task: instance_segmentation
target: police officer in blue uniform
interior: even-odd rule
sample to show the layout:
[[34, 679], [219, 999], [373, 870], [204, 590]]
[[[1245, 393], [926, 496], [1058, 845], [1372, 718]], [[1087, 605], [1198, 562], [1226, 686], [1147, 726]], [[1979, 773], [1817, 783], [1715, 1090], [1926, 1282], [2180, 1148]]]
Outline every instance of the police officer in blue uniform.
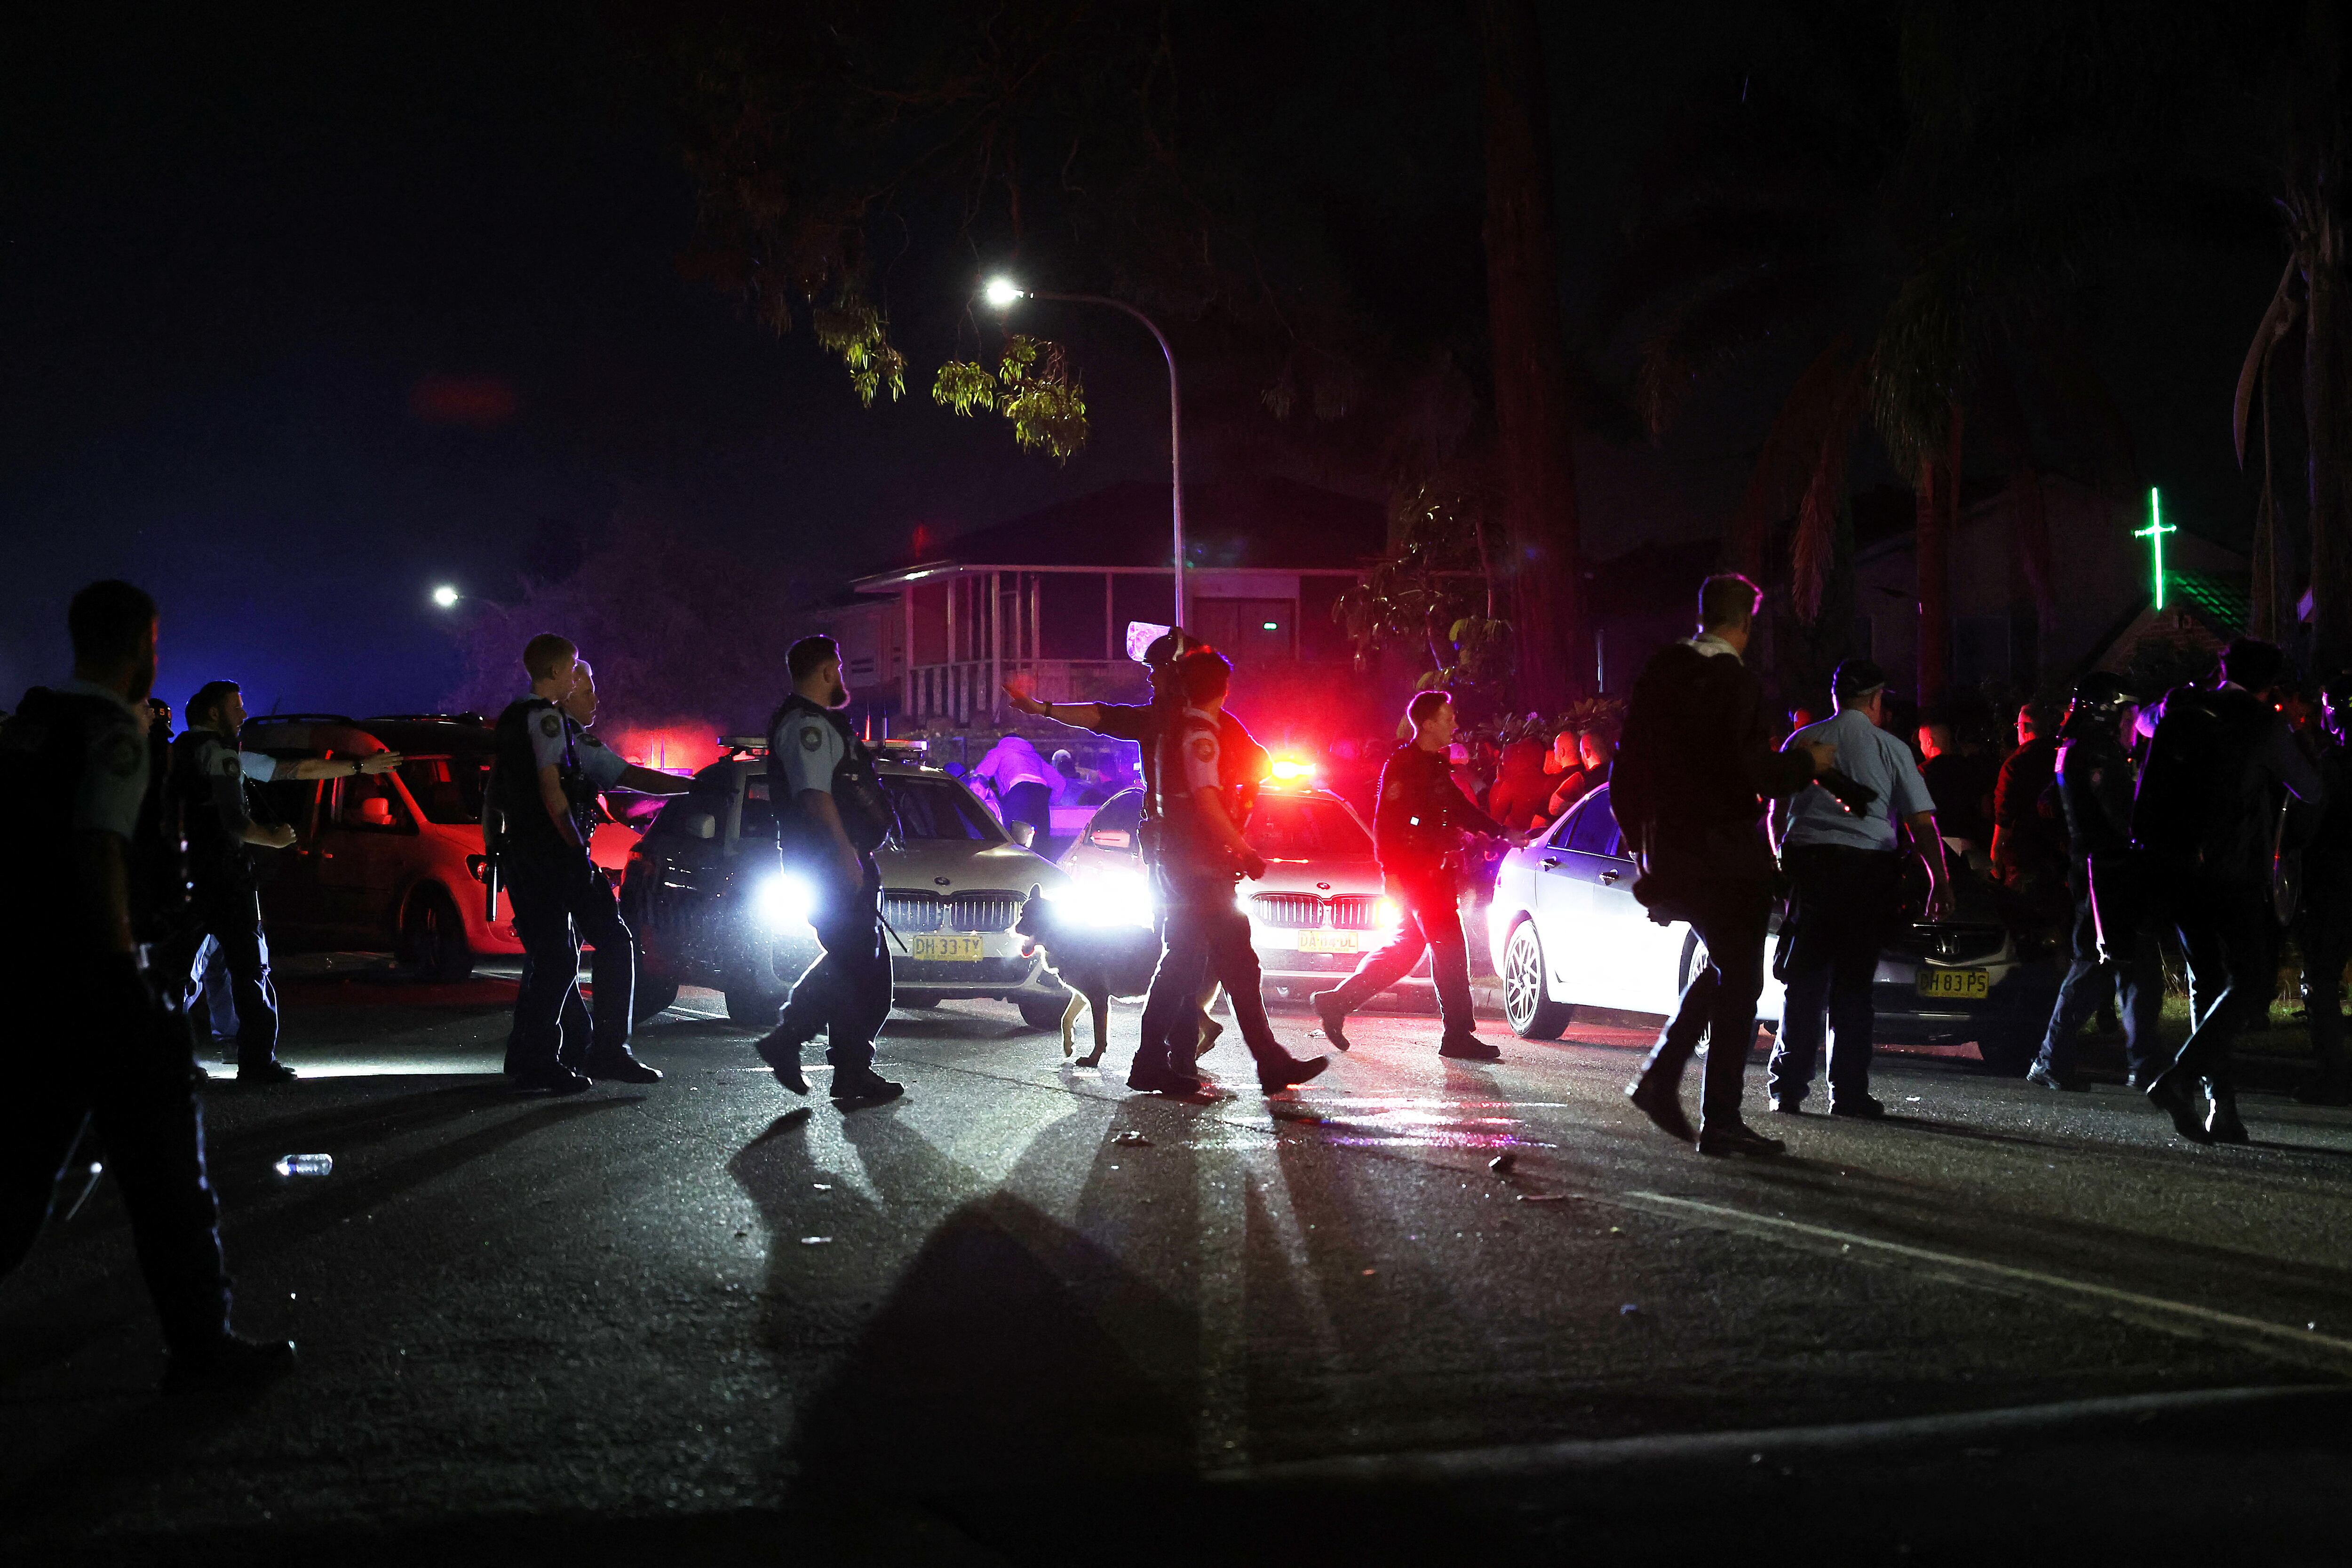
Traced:
[[[608, 880], [588, 858], [590, 788], [573, 726], [562, 710], [582, 679], [576, 644], [551, 632], [531, 638], [523, 651], [531, 692], [508, 707], [498, 721], [488, 804], [496, 815], [496, 858], [527, 958], [506, 1070], [518, 1087], [566, 1094], [585, 1090], [593, 1079], [651, 1084], [662, 1076], [630, 1052], [635, 949]], [[579, 941], [593, 944], [593, 1025], [582, 1069], [565, 1066], [562, 1017], [576, 980]], [[614, 778], [667, 792], [680, 781], [624, 763]]]
[[30, 1010], [26, 1035], [43, 1048], [22, 1053], [8, 1095], [0, 1098], [0, 1275], [14, 1268], [38, 1237], [62, 1173], [86, 1128], [92, 1131], [123, 1196], [142, 1274], [158, 1312], [168, 1353], [165, 1392], [201, 1393], [252, 1385], [289, 1365], [294, 1346], [242, 1340], [228, 1330], [229, 1291], [206, 1165], [191, 1037], [174, 989], [152, 984], [151, 952], [186, 902], [184, 847], [162, 786], [165, 771], [151, 742], [147, 698], [156, 669], [157, 612], [152, 598], [129, 584], [102, 581], [76, 595], [68, 614], [76, 677], [55, 689], [34, 689], [0, 735], [0, 811], [16, 828], [11, 856], [21, 895], [0, 902], [0, 982]]
[[[1193, 1065], [1198, 1001], [1211, 975], [1223, 977], [1235, 999], [1236, 1018], [1244, 1018], [1243, 998], [1258, 999], [1260, 973], [1247, 921], [1234, 895], [1238, 880], [1263, 877], [1266, 862], [1243, 837], [1240, 780], [1223, 765], [1227, 743], [1220, 719], [1233, 668], [1223, 656], [1204, 646], [1176, 659], [1171, 674], [1186, 704], [1157, 737], [1153, 816], [1160, 829], [1156, 866], [1163, 905], [1163, 952], [1148, 996], [1129, 1088], [1185, 1095], [1202, 1089]], [[1328, 1067], [1328, 1057], [1303, 1060], [1245, 1027], [1264, 1091], [1271, 1094], [1311, 1079]]]
[[317, 778], [387, 772], [403, 759], [388, 751], [364, 759], [310, 759], [280, 763], [266, 755], [238, 751], [237, 739], [247, 717], [239, 687], [233, 681], [216, 680], [199, 689], [186, 704], [187, 731], [171, 745], [170, 790], [185, 824], [193, 894], [190, 920], [179, 941], [166, 945], [162, 971], [174, 985], [194, 973], [198, 954], [209, 941], [216, 961], [226, 972], [235, 1011], [239, 1083], [275, 1084], [297, 1076], [276, 1058], [279, 1019], [259, 904], [253, 847], [285, 849], [296, 839], [290, 826], [257, 821], [247, 786], [278, 776]]
[[793, 690], [770, 721], [768, 764], [782, 862], [811, 879], [816, 893], [813, 921], [823, 952], [793, 986], [773, 1028], [754, 1047], [787, 1089], [806, 1094], [801, 1050], [822, 1029], [827, 1033], [833, 1099], [843, 1107], [896, 1100], [904, 1087], [874, 1072], [875, 1042], [891, 1009], [892, 973], [880, 912], [881, 877], [875, 857], [895, 816], [879, 784], [872, 754], [841, 714], [850, 697], [841, 679], [839, 647], [830, 637], [802, 637], [787, 652]]

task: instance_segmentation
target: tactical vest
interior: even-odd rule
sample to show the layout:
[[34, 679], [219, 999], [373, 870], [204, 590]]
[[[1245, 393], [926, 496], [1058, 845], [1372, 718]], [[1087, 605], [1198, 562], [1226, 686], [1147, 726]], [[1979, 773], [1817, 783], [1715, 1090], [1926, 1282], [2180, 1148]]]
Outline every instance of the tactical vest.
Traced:
[[[26, 691], [16, 711], [0, 730], [0, 819], [16, 825], [8, 855], [12, 877], [30, 896], [0, 901], [17, 959], [33, 951], [55, 952], [64, 945], [64, 907], [72, 879], [79, 875], [70, 825], [94, 728], [114, 722], [114, 712], [105, 699], [36, 687]], [[180, 815], [164, 784], [169, 762], [161, 725], [149, 731], [147, 784], [128, 851], [129, 892], [133, 935], [143, 942], [175, 936], [185, 921], [189, 903], [185, 844]]]
[[[256, 885], [250, 854], [240, 833], [233, 831], [219, 809], [215, 778], [205, 771], [209, 753], [234, 747], [234, 742], [210, 732], [192, 730], [173, 742], [168, 749], [170, 798], [176, 802], [184, 822], [190, 874], [198, 886], [210, 892], [248, 890]], [[240, 773], [236, 786], [243, 793], [247, 784]]]
[[1153, 783], [1159, 832], [1157, 836], [1160, 863], [1173, 876], [1197, 875], [1227, 879], [1239, 874], [1228, 849], [1202, 819], [1194, 793], [1169, 781], [1181, 781], [1184, 772], [1182, 751], [1198, 734], [1219, 733], [1220, 799], [1229, 819], [1238, 829], [1243, 820], [1240, 787], [1231, 779], [1222, 742], [1222, 732], [1181, 711], [1160, 731]]
[[861, 858], [874, 853], [898, 826], [896, 811], [879, 781], [875, 756], [840, 713], [821, 707], [795, 692], [776, 710], [769, 721], [771, 798], [781, 847], [788, 852], [808, 847], [812, 824], [782, 783], [783, 773], [773, 753], [773, 742], [785, 718], [795, 713], [814, 714], [833, 727], [844, 743], [845, 756], [834, 772], [830, 793], [849, 844]]
[[583, 850], [563, 841], [541, 798], [532, 730], [544, 714], [554, 716], [563, 734], [564, 749], [559, 769], [575, 831], [583, 846], [591, 831], [581, 812], [578, 793], [580, 776], [568, 723], [553, 700], [530, 696], [509, 705], [495, 725], [496, 744], [489, 798], [499, 816], [499, 854], [538, 860], [583, 854]]

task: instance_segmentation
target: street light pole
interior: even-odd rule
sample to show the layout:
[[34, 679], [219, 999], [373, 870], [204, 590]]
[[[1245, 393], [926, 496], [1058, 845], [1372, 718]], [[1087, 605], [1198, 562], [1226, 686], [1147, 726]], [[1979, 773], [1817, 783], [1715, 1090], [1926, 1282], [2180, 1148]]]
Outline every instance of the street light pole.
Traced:
[[1171, 509], [1173, 584], [1173, 628], [1181, 630], [1185, 616], [1185, 553], [1181, 445], [1181, 405], [1178, 371], [1171, 346], [1157, 324], [1142, 311], [1125, 301], [1105, 296], [1038, 291], [1021, 289], [1002, 278], [990, 281], [984, 292], [989, 302], [1003, 310], [1023, 297], [1043, 300], [1094, 304], [1118, 310], [1139, 322], [1159, 343], [1168, 368], [1171, 408]]

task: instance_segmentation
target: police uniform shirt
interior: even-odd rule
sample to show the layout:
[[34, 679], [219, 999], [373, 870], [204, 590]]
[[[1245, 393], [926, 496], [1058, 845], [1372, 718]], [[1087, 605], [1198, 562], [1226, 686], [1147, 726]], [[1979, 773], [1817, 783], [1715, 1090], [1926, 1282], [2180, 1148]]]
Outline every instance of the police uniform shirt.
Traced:
[[831, 795], [835, 771], [847, 757], [846, 748], [835, 726], [823, 715], [796, 708], [782, 716], [771, 738], [771, 773], [781, 771], [787, 790], [778, 805], [808, 791]]
[[240, 750], [236, 752], [236, 759], [246, 779], [257, 784], [270, 783], [277, 775], [278, 761], [267, 754]]
[[1782, 748], [1785, 752], [1814, 742], [1828, 742], [1836, 748], [1835, 767], [1878, 795], [1864, 814], [1852, 813], [1824, 788], [1804, 787], [1774, 806], [1783, 848], [1826, 846], [1892, 852], [1896, 847], [1895, 817], [1934, 811], [1934, 803], [1906, 745], [1874, 724], [1860, 708], [1847, 708], [1829, 719], [1797, 730]]
[[593, 788], [601, 791], [616, 785], [630, 765], [594, 735], [584, 731], [576, 731], [574, 754], [579, 770]]
[[92, 682], [72, 679], [54, 688], [62, 693], [105, 699], [116, 711], [90, 726], [83, 767], [77, 784], [71, 826], [78, 830], [94, 829], [113, 834], [128, 842], [133, 837], [149, 782], [149, 749], [144, 737], [152, 714], [147, 708], [128, 703], [115, 691]]
[[550, 706], [533, 715], [530, 721], [530, 739], [534, 764], [536, 768], [554, 767], [561, 771], [565, 767], [569, 750], [566, 738], [567, 720], [557, 708]]
[[196, 748], [198, 774], [205, 780], [221, 824], [234, 846], [244, 843], [244, 830], [252, 825], [244, 795], [244, 783], [247, 773], [243, 758], [249, 754], [239, 752], [218, 736], [201, 730], [190, 731], [188, 742]]

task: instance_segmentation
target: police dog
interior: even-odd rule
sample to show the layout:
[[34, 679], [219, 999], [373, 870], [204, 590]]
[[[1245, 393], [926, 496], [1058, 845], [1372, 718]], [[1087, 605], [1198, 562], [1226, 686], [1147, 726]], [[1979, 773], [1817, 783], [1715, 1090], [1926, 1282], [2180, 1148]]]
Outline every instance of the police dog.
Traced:
[[[1083, 1008], [1093, 1009], [1094, 1049], [1075, 1065], [1098, 1067], [1108, 1047], [1108, 1005], [1113, 997], [1134, 1000], [1147, 994], [1160, 954], [1161, 942], [1152, 930], [1141, 926], [1089, 927], [1072, 922], [1033, 884], [1013, 930], [1024, 939], [1024, 953], [1043, 952], [1047, 967], [1073, 994], [1061, 1021], [1062, 1047], [1066, 1058], [1075, 1055], [1075, 1026]], [[1202, 1051], [1223, 1030], [1202, 1009], [1198, 1015]]]

